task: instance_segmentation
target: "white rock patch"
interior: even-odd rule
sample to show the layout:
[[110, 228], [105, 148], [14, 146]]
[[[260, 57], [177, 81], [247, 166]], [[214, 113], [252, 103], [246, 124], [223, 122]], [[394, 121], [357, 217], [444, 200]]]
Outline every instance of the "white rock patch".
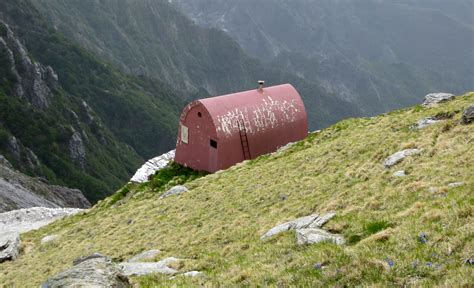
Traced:
[[148, 181], [148, 177], [158, 171], [164, 168], [168, 163], [174, 159], [175, 155], [175, 149], [159, 156], [149, 160], [141, 167], [138, 169], [130, 181], [133, 182], [143, 183]]

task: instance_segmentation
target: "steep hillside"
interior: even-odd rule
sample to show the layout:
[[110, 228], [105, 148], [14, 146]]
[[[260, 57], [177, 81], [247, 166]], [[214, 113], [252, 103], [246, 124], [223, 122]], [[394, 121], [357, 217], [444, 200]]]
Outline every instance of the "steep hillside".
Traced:
[[[58, 222], [40, 230], [23, 235], [24, 253], [14, 262], [0, 264], [0, 282], [6, 285], [34, 286], [70, 266], [74, 258], [96, 252], [104, 253], [119, 261], [148, 249], [161, 249], [156, 259], [172, 256], [185, 259], [176, 269], [182, 271], [197, 270], [206, 273], [205, 278], [170, 277], [157, 275], [134, 278], [135, 282], [147, 287], [179, 285], [230, 286], [371, 286], [431, 286], [455, 287], [472, 285], [473, 227], [473, 201], [474, 177], [471, 165], [474, 160], [474, 125], [460, 123], [462, 111], [474, 102], [474, 92], [433, 108], [425, 108], [420, 105], [371, 118], [347, 119], [311, 136], [282, 152], [245, 162], [228, 170], [200, 178], [186, 170], [180, 171], [177, 178], [170, 171], [159, 172], [150, 183], [139, 185], [129, 185], [87, 213]], [[276, 225], [305, 215], [326, 213], [334, 210], [336, 216], [323, 227], [328, 232], [341, 234], [347, 242], [343, 246], [325, 242], [311, 245], [297, 245], [294, 231], [285, 232], [263, 241], [259, 237]], [[420, 154], [408, 157], [391, 168], [384, 168], [384, 159], [399, 150], [421, 148]], [[169, 186], [182, 183], [191, 190], [185, 194], [159, 199]], [[436, 116], [439, 122], [420, 129], [414, 127], [420, 119]], [[59, 236], [57, 242], [42, 246], [39, 239], [52, 233]]]
[[189, 100], [252, 89], [260, 79], [266, 80], [268, 85], [275, 84], [292, 83], [301, 93], [309, 113], [311, 129], [324, 127], [346, 117], [361, 115], [362, 111], [336, 94], [328, 92], [318, 84], [304, 79], [284, 68], [265, 65], [259, 60], [248, 57], [238, 43], [220, 30], [203, 28], [196, 25], [166, 0], [146, 0], [128, 1], [124, 0], [86, 1], [41, 0], [33, 2], [46, 19], [53, 23], [54, 27], [80, 46], [117, 65], [124, 71], [133, 75], [145, 75], [171, 84], [175, 90], [179, 91], [177, 98]]
[[29, 1], [6, 0], [0, 2], [0, 96], [0, 151], [18, 169], [30, 175], [43, 176], [55, 183], [81, 189], [92, 202], [101, 199], [125, 183], [143, 160], [173, 147], [178, 114], [184, 102], [178, 98], [169, 86], [159, 81], [148, 78], [127, 75], [66, 39], [63, 35], [53, 30]]
[[450, 91], [458, 93], [474, 88], [474, 56], [473, 52], [474, 30], [472, 23], [472, 13], [465, 12], [474, 10], [473, 1], [413, 1], [409, 0], [393, 1], [370, 0], [359, 2], [342, 1], [284, 0], [280, 1], [254, 0], [231, 1], [223, 0], [175, 0], [181, 10], [201, 26], [217, 28], [227, 32], [241, 45], [248, 54], [301, 77], [307, 81], [317, 83], [329, 91], [341, 96], [363, 110], [366, 114], [377, 113], [415, 104], [417, 99], [412, 96], [438, 91]]

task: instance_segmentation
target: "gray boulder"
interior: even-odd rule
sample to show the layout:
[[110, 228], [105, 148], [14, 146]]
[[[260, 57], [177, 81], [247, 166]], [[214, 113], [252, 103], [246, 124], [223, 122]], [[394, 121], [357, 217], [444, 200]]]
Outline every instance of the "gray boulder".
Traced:
[[425, 99], [422, 105], [426, 107], [430, 107], [440, 103], [446, 102], [454, 99], [455, 97], [455, 95], [448, 93], [430, 93], [425, 96]]
[[336, 215], [336, 214], [332, 212], [326, 214], [322, 216], [315, 214], [303, 217], [298, 218], [294, 220], [278, 225], [272, 228], [263, 235], [261, 236], [261, 240], [263, 240], [286, 231], [297, 229], [306, 228], [318, 228], [322, 226]]
[[76, 264], [71, 268], [47, 280], [41, 287], [46, 288], [73, 287], [111, 287], [120, 288], [131, 287], [128, 277], [125, 276], [119, 266], [113, 263], [109, 257], [98, 254], [93, 254], [93, 255], [82, 258], [73, 262]]
[[142, 260], [146, 260], [155, 258], [161, 251], [159, 250], [149, 250], [136, 255], [128, 260], [127, 262], [132, 262], [130, 263], [137, 262], [141, 262]]
[[157, 262], [148, 262], [144, 263], [134, 262], [124, 262], [120, 264], [121, 269], [123, 269], [124, 274], [128, 276], [134, 276], [145, 275], [155, 273], [171, 275], [178, 273], [178, 271], [167, 266], [182, 260], [173, 257], [169, 257]]
[[44, 244], [55, 241], [55, 240], [59, 239], [59, 235], [50, 235], [43, 237], [41, 240], [41, 244]]
[[449, 183], [447, 186], [450, 188], [454, 188], [463, 186], [466, 184], [463, 182], [452, 182], [454, 183]]
[[385, 168], [389, 168], [399, 163], [408, 156], [421, 154], [422, 150], [420, 149], [407, 149], [395, 153], [390, 156], [384, 160], [384, 164]]
[[297, 229], [296, 232], [297, 244], [300, 245], [309, 244], [313, 244], [323, 242], [332, 242], [336, 244], [341, 245], [345, 243], [343, 236], [336, 234], [332, 234], [324, 230], [316, 228], [305, 228], [303, 229]]
[[473, 104], [464, 110], [462, 117], [462, 123], [467, 124], [472, 123], [474, 120], [474, 104]]
[[19, 234], [15, 233], [11, 233], [3, 234], [3, 232], [1, 236], [0, 234], [0, 263], [7, 261], [11, 261], [16, 259], [18, 257], [19, 253], [19, 248], [21, 243], [20, 239]]
[[190, 191], [186, 188], [187, 187], [180, 185], [176, 185], [178, 186], [175, 186], [170, 189], [162, 195], [161, 194], [160, 199], [162, 199], [173, 195], [177, 195], [182, 193]]
[[405, 171], [404, 170], [400, 170], [395, 172], [391, 175], [394, 177], [405, 177], [406, 175]]

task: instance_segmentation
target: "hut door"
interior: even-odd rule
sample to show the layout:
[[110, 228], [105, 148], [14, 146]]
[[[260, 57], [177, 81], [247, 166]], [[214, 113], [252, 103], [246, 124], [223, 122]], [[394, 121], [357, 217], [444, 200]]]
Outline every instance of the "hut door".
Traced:
[[209, 170], [213, 172], [217, 171], [217, 141], [211, 138], [209, 144]]

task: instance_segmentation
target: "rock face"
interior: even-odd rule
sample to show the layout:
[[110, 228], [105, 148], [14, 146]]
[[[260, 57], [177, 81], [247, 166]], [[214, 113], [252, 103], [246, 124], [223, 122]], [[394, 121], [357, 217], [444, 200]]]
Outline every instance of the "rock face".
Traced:
[[264, 240], [275, 235], [291, 230], [297, 229], [308, 228], [317, 228], [321, 227], [336, 215], [335, 213], [328, 213], [322, 216], [315, 214], [308, 216], [302, 217], [276, 226], [271, 229], [261, 236], [261, 240]]
[[83, 169], [85, 169], [86, 161], [86, 152], [84, 144], [82, 138], [81, 134], [78, 132], [74, 132], [74, 133], [69, 141], [69, 150], [70, 158], [76, 162]]
[[73, 287], [111, 287], [120, 288], [131, 287], [129, 280], [118, 265], [114, 264], [110, 258], [99, 254], [93, 254], [92, 257], [84, 257], [78, 261], [76, 260], [73, 267], [47, 280], [41, 287], [46, 288]]
[[[11, 68], [11, 73], [16, 79], [16, 83], [14, 91], [14, 96], [21, 98], [26, 98], [30, 104], [39, 109], [43, 110], [48, 108], [52, 97], [51, 89], [55, 86], [58, 80], [58, 76], [51, 67], [42, 65], [31, 60], [26, 49], [16, 37], [8, 25], [0, 21], [0, 25], [4, 29], [5, 33], [0, 39], [0, 50], [4, 50], [8, 56], [9, 65]], [[17, 72], [21, 71], [22, 76]]]
[[474, 104], [465, 109], [464, 113], [463, 111], [462, 119], [462, 123], [467, 124], [472, 123], [474, 120]]
[[18, 257], [19, 253], [20, 242], [20, 238], [18, 233], [14, 233], [10, 234], [6, 233], [4, 235], [3, 231], [0, 237], [0, 263], [11, 260], [15, 260]]
[[430, 107], [440, 103], [446, 102], [454, 99], [455, 97], [455, 95], [448, 93], [430, 93], [425, 96], [425, 99], [422, 105], [426, 107]]
[[175, 149], [159, 156], [149, 160], [141, 167], [138, 169], [130, 181], [133, 182], [143, 183], [148, 181], [148, 177], [158, 171], [164, 168], [168, 163], [174, 159], [175, 155]]
[[84, 196], [80, 190], [67, 188], [53, 185], [49, 185], [36, 178], [29, 177], [13, 169], [3, 156], [0, 162], [0, 213], [17, 209], [35, 207], [48, 207], [52, 208], [65, 207], [69, 207], [86, 208], [90, 207], [90, 203]]
[[302, 229], [297, 229], [296, 232], [297, 244], [300, 245], [310, 244], [314, 244], [322, 242], [332, 242], [336, 244], [341, 245], [345, 243], [344, 238], [340, 235], [336, 234], [332, 234], [324, 230], [315, 228], [306, 228]]
[[422, 150], [420, 149], [407, 149], [395, 153], [385, 159], [384, 163], [385, 168], [390, 168], [395, 165], [399, 163], [404, 159], [409, 156], [421, 154]]
[[170, 196], [175, 195], [181, 194], [189, 191], [186, 187], [181, 185], [176, 185], [178, 186], [175, 186], [170, 189], [161, 196], [160, 195], [160, 199], [165, 198]]

